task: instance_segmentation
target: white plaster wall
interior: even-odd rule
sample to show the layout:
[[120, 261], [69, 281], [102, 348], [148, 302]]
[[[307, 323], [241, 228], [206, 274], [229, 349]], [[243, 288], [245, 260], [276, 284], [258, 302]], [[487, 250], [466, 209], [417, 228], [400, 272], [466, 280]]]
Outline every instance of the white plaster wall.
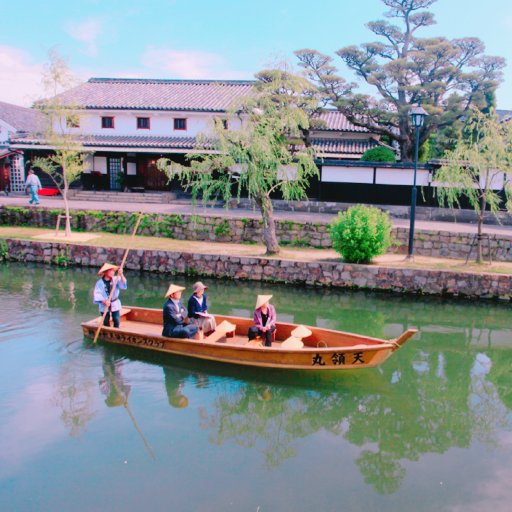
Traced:
[[[109, 111], [89, 111], [80, 115], [80, 128], [68, 128], [71, 133], [86, 135], [99, 135], [154, 136], [177, 137], [193, 137], [199, 134], [212, 134], [214, 118], [223, 119], [227, 117], [220, 114], [188, 112], [141, 112]], [[150, 117], [150, 129], [137, 129], [136, 121], [137, 117]], [[101, 117], [114, 116], [114, 129], [101, 128]], [[174, 130], [174, 118], [187, 118], [187, 130]], [[237, 129], [240, 125], [240, 121], [236, 119], [228, 120], [230, 129]]]
[[373, 169], [352, 167], [336, 166], [323, 166], [321, 175], [322, 173], [321, 182], [344, 183], [373, 183]]
[[[376, 176], [376, 184], [395, 185], [405, 185], [412, 186], [414, 179], [414, 169], [378, 168]], [[430, 181], [430, 174], [428, 170], [418, 169], [416, 179], [417, 186], [428, 186]]]
[[12, 126], [5, 122], [1, 120], [0, 121], [0, 143], [4, 143], [8, 141], [10, 134], [12, 134], [16, 132], [16, 130]]

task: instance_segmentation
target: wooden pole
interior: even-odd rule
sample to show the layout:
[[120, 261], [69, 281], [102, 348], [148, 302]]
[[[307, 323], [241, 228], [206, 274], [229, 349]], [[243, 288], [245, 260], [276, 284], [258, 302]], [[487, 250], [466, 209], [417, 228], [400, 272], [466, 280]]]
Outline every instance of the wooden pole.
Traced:
[[[139, 226], [143, 216], [144, 216], [144, 212], [140, 212], [129, 242], [128, 246], [125, 251], [121, 264], [118, 270], [122, 271], [126, 261], [130, 248]], [[93, 341], [94, 345], [96, 343], [105, 319], [106, 315], [109, 310], [109, 307], [106, 307], [101, 319], [100, 323], [95, 334]], [[112, 284], [108, 300], [111, 301], [114, 291], [118, 283], [112, 283]]]
[[139, 426], [137, 421], [131, 410], [128, 402], [128, 398], [126, 394], [122, 392], [118, 385], [115, 375], [109, 367], [106, 365], [104, 366], [107, 371], [110, 378], [110, 382], [113, 386], [115, 390], [123, 400], [123, 404], [134, 426], [141, 438], [150, 456], [153, 460], [157, 460], [156, 459], [155, 455], [150, 445]]

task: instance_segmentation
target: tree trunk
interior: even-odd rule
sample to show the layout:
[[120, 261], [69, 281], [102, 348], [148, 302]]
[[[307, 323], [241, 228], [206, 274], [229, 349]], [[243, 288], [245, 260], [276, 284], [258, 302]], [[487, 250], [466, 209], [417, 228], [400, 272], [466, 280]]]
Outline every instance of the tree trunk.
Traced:
[[477, 239], [477, 252], [476, 261], [478, 264], [482, 263], [483, 259], [482, 258], [482, 235], [483, 215], [483, 211], [482, 214], [480, 214], [478, 218]]
[[68, 184], [66, 179], [64, 177], [63, 197], [65, 209], [65, 237], [70, 237], [71, 235], [70, 213], [69, 209], [68, 196], [68, 191], [69, 189]]
[[479, 264], [483, 262], [482, 253], [482, 231], [486, 206], [486, 202], [485, 197], [482, 197], [481, 202], [481, 208], [480, 213], [478, 217], [477, 238], [477, 253], [476, 262]]
[[263, 220], [263, 237], [267, 250], [265, 255], [273, 255], [278, 254], [280, 250], [276, 234], [275, 221], [273, 214], [273, 207], [270, 198], [265, 196], [255, 198], [256, 203], [260, 209]]

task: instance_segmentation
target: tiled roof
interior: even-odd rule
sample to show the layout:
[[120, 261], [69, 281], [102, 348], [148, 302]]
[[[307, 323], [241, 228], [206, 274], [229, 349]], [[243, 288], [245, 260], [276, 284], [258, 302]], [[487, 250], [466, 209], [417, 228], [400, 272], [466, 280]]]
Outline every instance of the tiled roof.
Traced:
[[[90, 136], [81, 136], [77, 137], [77, 141], [81, 143], [84, 147], [97, 147], [112, 148], [119, 147], [132, 149], [143, 148], [154, 148], [155, 150], [176, 149], [181, 149], [185, 152], [198, 148], [195, 137], [121, 136], [112, 136], [92, 135]], [[328, 139], [312, 139], [311, 144], [320, 155], [329, 155], [336, 156], [347, 155], [360, 156], [368, 149], [380, 145], [375, 139], [370, 138], [357, 140], [349, 139], [344, 140]], [[11, 146], [16, 147], [16, 145], [46, 145], [44, 140], [30, 134], [11, 138]], [[209, 150], [214, 149], [214, 145], [207, 143], [203, 145], [202, 149]]]
[[349, 155], [360, 156], [367, 150], [380, 145], [379, 142], [371, 138], [366, 139], [361, 139], [357, 140], [347, 139], [335, 140], [337, 139], [312, 139], [311, 144], [320, 155]]
[[326, 125], [321, 128], [316, 129], [316, 131], [332, 131], [355, 132], [364, 132], [369, 133], [369, 130], [366, 128], [357, 126], [348, 121], [348, 120], [344, 114], [338, 111], [331, 110], [322, 112], [319, 117]]
[[202, 111], [217, 112], [229, 110], [239, 98], [249, 95], [254, 85], [255, 81], [217, 80], [171, 80], [137, 79], [91, 78], [85, 83], [57, 96], [63, 104], [88, 109], [119, 109], [183, 111]]
[[[195, 137], [174, 137], [152, 136], [112, 136], [92, 135], [90, 136], [77, 136], [75, 140], [85, 147], [112, 147], [135, 148], [176, 149], [182, 149], [186, 151], [198, 148]], [[26, 145], [45, 145], [46, 141], [30, 134], [25, 136], [15, 137], [11, 138], [11, 145], [21, 144]], [[212, 145], [207, 143], [203, 145], [203, 149], [212, 149]]]
[[44, 120], [43, 114], [38, 110], [19, 106], [3, 102], [0, 102], [0, 119], [19, 131], [36, 131], [42, 128]]

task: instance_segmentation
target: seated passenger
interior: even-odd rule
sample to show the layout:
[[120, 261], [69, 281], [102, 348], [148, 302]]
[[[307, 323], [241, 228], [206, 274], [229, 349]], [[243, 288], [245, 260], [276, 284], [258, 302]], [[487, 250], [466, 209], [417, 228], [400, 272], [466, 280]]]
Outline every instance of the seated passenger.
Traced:
[[204, 291], [208, 288], [201, 282], [196, 282], [193, 286], [193, 293], [189, 299], [188, 304], [188, 315], [192, 324], [198, 326], [200, 332], [207, 336], [216, 329], [216, 322], [214, 317], [207, 312], [207, 297]]
[[249, 341], [254, 339], [259, 335], [264, 341], [264, 346], [271, 347], [272, 343], [273, 334], [276, 329], [276, 311], [273, 305], [268, 304], [273, 295], [258, 295], [253, 318], [255, 325], [250, 327], [248, 333]]
[[167, 337], [178, 338], [194, 338], [199, 329], [196, 325], [190, 325], [189, 319], [187, 315], [187, 311], [180, 299], [182, 292], [186, 288], [172, 284], [171, 283], [165, 296], [168, 299], [163, 307], [163, 330], [162, 335]]

